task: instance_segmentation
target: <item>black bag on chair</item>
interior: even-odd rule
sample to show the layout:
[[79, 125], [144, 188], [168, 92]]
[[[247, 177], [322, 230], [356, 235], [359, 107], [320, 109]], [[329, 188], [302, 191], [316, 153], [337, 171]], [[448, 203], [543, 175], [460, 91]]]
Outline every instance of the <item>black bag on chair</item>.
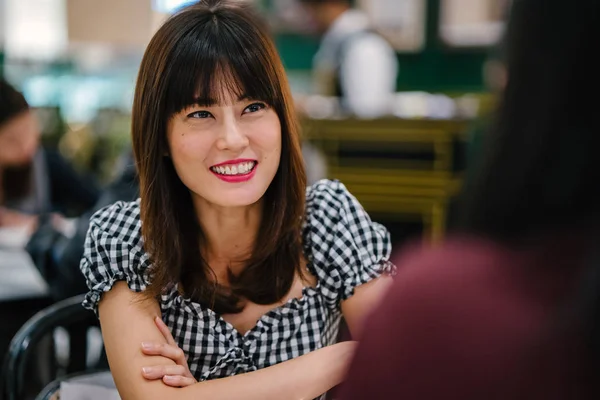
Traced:
[[54, 302], [72, 296], [72, 284], [73, 278], [64, 274], [60, 269], [54, 259], [54, 253], [59, 243], [68, 239], [53, 226], [50, 215], [42, 215], [39, 219], [38, 228], [31, 237], [27, 244], [25, 249], [31, 257], [34, 264], [48, 285], [50, 292], [50, 296]]

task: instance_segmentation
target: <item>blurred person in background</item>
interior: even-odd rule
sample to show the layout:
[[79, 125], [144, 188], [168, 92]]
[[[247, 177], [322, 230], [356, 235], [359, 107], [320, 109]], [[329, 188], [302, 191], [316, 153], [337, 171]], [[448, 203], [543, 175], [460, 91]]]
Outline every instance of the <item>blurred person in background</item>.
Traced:
[[507, 37], [507, 57], [508, 79], [496, 120], [485, 139], [479, 168], [465, 187], [462, 222], [444, 243], [407, 249], [397, 259], [398, 273], [394, 284], [368, 322], [366, 332], [350, 370], [342, 399], [599, 399], [600, 349], [600, 192], [596, 186], [600, 180], [600, 125], [595, 98], [600, 91], [600, 62], [596, 55], [600, 29], [600, 3], [596, 0], [520, 0], [514, 2]]
[[396, 52], [386, 40], [372, 28], [367, 14], [352, 7], [350, 0], [300, 0], [306, 7], [322, 37], [320, 47], [312, 65], [317, 95], [340, 97], [342, 109], [346, 112], [362, 118], [374, 118], [390, 114], [393, 97], [397, 86], [398, 63]]
[[40, 145], [40, 129], [35, 116], [22, 94], [6, 81], [0, 78], [0, 227], [28, 227], [32, 233], [37, 225], [39, 216], [50, 213], [57, 213], [68, 216], [77, 215], [93, 205], [98, 197], [98, 189], [90, 180], [82, 179], [71, 166], [59, 153], [43, 149]]
[[96, 203], [75, 220], [73, 235], [66, 236], [54, 229], [55, 237], [44, 249], [38, 249], [38, 260], [37, 264], [44, 263], [44, 277], [48, 283], [53, 300], [57, 301], [87, 292], [87, 288], [84, 277], [79, 268], [84, 249], [85, 238], [89, 227], [90, 218], [94, 213], [102, 208], [119, 201], [133, 201], [139, 197], [139, 186], [135, 164], [131, 149], [128, 149], [122, 156], [117, 166], [117, 177], [103, 189]]
[[[79, 176], [68, 162], [57, 152], [45, 149], [40, 144], [40, 128], [34, 112], [29, 106], [23, 95], [5, 80], [0, 77], [0, 229], [10, 232], [6, 237], [22, 236], [16, 232], [23, 232], [23, 246], [32, 257], [36, 266], [45, 278], [49, 277], [45, 270], [46, 264], [40, 256], [51, 245], [54, 237], [54, 230], [63, 227], [64, 216], [74, 217], [97, 202], [98, 192], [96, 186]], [[0, 354], [9, 347], [9, 338], [17, 332], [23, 322], [23, 315], [31, 315], [36, 311], [37, 303], [32, 303], [23, 309], [6, 307], [2, 311], [2, 334], [0, 340]], [[38, 344], [36, 351], [40, 358], [29, 374], [29, 383], [31, 388], [38, 388], [50, 375], [54, 364], [52, 354], [52, 340], [49, 336]], [[38, 307], [42, 307], [47, 303], [41, 302]], [[0, 247], [4, 246], [6, 242], [0, 242]]]

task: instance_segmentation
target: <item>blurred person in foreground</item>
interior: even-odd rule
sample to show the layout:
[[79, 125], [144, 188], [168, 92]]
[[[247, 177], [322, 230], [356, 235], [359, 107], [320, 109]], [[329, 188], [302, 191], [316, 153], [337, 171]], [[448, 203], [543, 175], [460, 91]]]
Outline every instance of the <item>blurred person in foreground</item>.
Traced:
[[40, 214], [57, 213], [69, 216], [76, 215], [92, 206], [98, 198], [98, 188], [87, 180], [82, 179], [59, 153], [45, 149], [40, 146], [40, 130], [35, 116], [22, 94], [0, 77], [0, 227], [26, 227], [32, 232], [37, 228]]
[[316, 94], [339, 97], [344, 111], [362, 118], [374, 118], [390, 114], [394, 94], [396, 90], [398, 67], [396, 52], [388, 42], [372, 28], [367, 14], [360, 10], [352, 8], [350, 0], [300, 0], [306, 7], [322, 37], [320, 47], [314, 59], [313, 66]]
[[596, 0], [575, 0], [567, 4], [559, 0], [521, 0], [514, 2], [507, 38], [508, 81], [496, 120], [485, 143], [481, 168], [465, 189], [462, 224], [444, 243], [406, 250], [397, 260], [398, 274], [394, 284], [375, 313], [367, 321], [368, 328], [353, 363], [341, 399], [598, 399], [600, 364], [600, 193], [596, 186], [599, 181], [600, 122], [594, 97], [600, 92], [600, 63], [595, 55], [600, 34], [600, 3]]

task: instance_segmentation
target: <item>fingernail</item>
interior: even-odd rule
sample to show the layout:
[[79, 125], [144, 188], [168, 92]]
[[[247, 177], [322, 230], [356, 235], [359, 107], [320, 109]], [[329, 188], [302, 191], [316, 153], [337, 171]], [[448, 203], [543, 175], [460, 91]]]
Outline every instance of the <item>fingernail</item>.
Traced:
[[143, 367], [142, 370], [144, 374], [149, 374], [153, 372], [153, 368], [151, 367]]
[[147, 350], [151, 350], [153, 347], [152, 343], [146, 342], [142, 342], [142, 344], [141, 344], [143, 349]]
[[164, 375], [166, 376], [163, 376], [164, 379], [169, 380], [173, 380], [174, 378], [174, 376]]

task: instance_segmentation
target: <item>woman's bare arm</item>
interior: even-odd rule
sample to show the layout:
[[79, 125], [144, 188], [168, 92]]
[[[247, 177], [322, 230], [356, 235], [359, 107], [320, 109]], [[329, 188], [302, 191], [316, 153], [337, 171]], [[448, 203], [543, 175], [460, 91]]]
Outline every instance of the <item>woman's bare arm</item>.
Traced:
[[342, 302], [341, 307], [344, 318], [345, 319], [353, 339], [359, 340], [365, 318], [377, 307], [382, 297], [387, 291], [393, 282], [393, 278], [387, 274], [355, 288], [354, 295], [348, 299]]
[[122, 400], [153, 399], [238, 399], [243, 398], [248, 400], [283, 399], [312, 399], [341, 383], [354, 351], [354, 343], [346, 342], [327, 347], [283, 363], [257, 371], [231, 377], [198, 383], [184, 388], [173, 388], [166, 385], [160, 380], [146, 380], [142, 374], [142, 366], [176, 365], [174, 361], [161, 356], [147, 356], [141, 352], [141, 342], [166, 343], [166, 340], [154, 323], [154, 318], [160, 315], [159, 305], [154, 301], [140, 301], [140, 295], [130, 291], [125, 282], [117, 282], [113, 289], [104, 295], [99, 306], [100, 321], [108, 358], [113, 376]]

